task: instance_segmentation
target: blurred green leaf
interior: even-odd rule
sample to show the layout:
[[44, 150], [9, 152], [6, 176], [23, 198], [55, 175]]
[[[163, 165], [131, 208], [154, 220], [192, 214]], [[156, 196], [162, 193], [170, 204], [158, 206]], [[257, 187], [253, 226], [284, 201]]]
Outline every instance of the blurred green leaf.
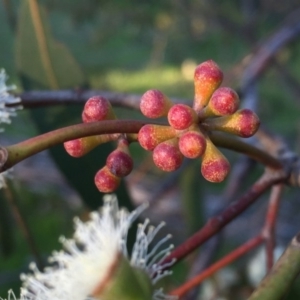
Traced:
[[[110, 143], [102, 145], [83, 157], [79, 158], [74, 158], [67, 154], [63, 146], [59, 145], [50, 149], [50, 153], [62, 172], [70, 183], [77, 191], [89, 208], [96, 209], [101, 205], [103, 194], [98, 191], [94, 183], [94, 177], [97, 171], [105, 165], [106, 159], [110, 152], [114, 150], [114, 146]], [[45, 132], [63, 126], [69, 125], [75, 122], [79, 124], [79, 118], [82, 108], [73, 106], [71, 107], [41, 108], [32, 111], [32, 116], [34, 120], [41, 132]], [[128, 195], [126, 187], [123, 181], [116, 193], [118, 197], [120, 205], [132, 209], [131, 201]]]
[[8, 19], [5, 13], [4, 7], [2, 2], [0, 2], [0, 40], [2, 41], [1, 45], [0, 58], [0, 69], [4, 68], [11, 77], [13, 73], [13, 35], [9, 26]]
[[75, 87], [81, 85], [84, 81], [84, 76], [81, 70], [71, 54], [65, 46], [57, 41], [52, 37], [46, 14], [41, 6], [39, 6], [36, 0], [25, 0], [21, 2], [18, 29], [18, 34], [16, 42], [16, 62], [18, 71], [41, 87], [54, 89]]
[[[25, 90], [37, 88], [70, 88], [84, 85], [85, 79], [78, 65], [69, 51], [64, 45], [57, 43], [52, 36], [50, 30], [46, 15], [42, 7], [38, 5], [35, 0], [23, 0], [21, 6], [20, 17], [18, 27], [18, 32], [16, 48], [17, 67]], [[65, 151], [62, 145], [54, 147], [50, 150], [52, 157], [68, 180], [81, 196], [87, 205], [92, 209], [98, 208], [102, 200], [102, 194], [96, 189], [93, 178], [98, 169], [102, 168], [108, 155], [113, 149], [112, 144], [105, 144], [83, 158], [77, 159], [70, 157]], [[35, 109], [31, 111], [32, 116], [40, 132], [46, 132], [61, 127], [80, 122], [81, 112], [82, 108], [77, 106], [58, 106], [56, 107]], [[120, 204], [129, 208], [133, 208], [124, 183], [123, 182], [117, 192]]]
[[204, 182], [199, 173], [199, 165], [194, 163], [188, 166], [185, 170], [180, 178], [180, 186], [182, 193], [182, 206], [184, 210], [184, 214], [187, 225], [190, 233], [194, 233], [203, 225], [204, 221], [204, 214], [203, 203], [201, 197], [201, 181]]
[[1, 244], [0, 249], [1, 253], [4, 257], [8, 257], [14, 250], [15, 243], [14, 239], [13, 230], [13, 223], [11, 214], [8, 206], [6, 197], [4, 189], [2, 189], [4, 188], [0, 189], [0, 236]]

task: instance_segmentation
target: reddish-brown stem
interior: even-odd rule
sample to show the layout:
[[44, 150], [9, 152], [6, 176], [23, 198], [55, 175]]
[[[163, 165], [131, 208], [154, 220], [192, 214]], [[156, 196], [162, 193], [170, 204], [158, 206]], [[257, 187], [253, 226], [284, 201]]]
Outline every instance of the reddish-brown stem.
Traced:
[[277, 184], [272, 187], [268, 208], [266, 216], [266, 221], [263, 229], [262, 234], [266, 242], [266, 259], [267, 257], [266, 263], [267, 271], [270, 271], [273, 266], [274, 260], [275, 237], [275, 229], [278, 213], [280, 201], [280, 197], [283, 189], [283, 184]]
[[[280, 198], [283, 188], [283, 184], [277, 184], [272, 187], [268, 209], [266, 216], [266, 222], [261, 234], [253, 238], [218, 261], [190, 280], [185, 283], [181, 286], [171, 292], [171, 295], [175, 295], [180, 298], [193, 288], [198, 285], [217, 271], [244, 255], [265, 241], [266, 242], [267, 262], [267, 269], [268, 271], [272, 268], [273, 264], [273, 255], [275, 243], [275, 227], [279, 208]], [[258, 184], [256, 183], [252, 188]], [[213, 220], [211, 218], [210, 222]]]
[[245, 143], [241, 143], [241, 141], [235, 137], [229, 136], [231, 135], [222, 134], [215, 132], [211, 132], [210, 137], [215, 145], [221, 147], [242, 153], [255, 160], [262, 163], [264, 165], [276, 169], [282, 169], [283, 165], [278, 159], [266, 152], [249, 144]]
[[[156, 124], [161, 125], [163, 124], [147, 120], [147, 123], [142, 121], [132, 120], [109, 120], [105, 121], [79, 124], [58, 129], [7, 147], [0, 147], [0, 172], [4, 171], [9, 168], [28, 157], [61, 143], [71, 140], [83, 137], [102, 134], [115, 133], [138, 133], [141, 127], [146, 124]], [[216, 145], [230, 149], [245, 154], [254, 159], [261, 162], [267, 166], [276, 169], [281, 169], [282, 165], [280, 161], [274, 157], [263, 151], [239, 140], [224, 136], [212, 134], [212, 140]]]
[[245, 243], [244, 244], [225, 256], [221, 259], [213, 264], [201, 273], [185, 283], [171, 292], [171, 295], [175, 295], [180, 298], [190, 290], [201, 283], [204, 280], [209, 277], [217, 271], [244, 255], [259, 245], [264, 241], [264, 237], [262, 235], [258, 235]]
[[271, 170], [267, 170], [255, 184], [237, 201], [233, 203], [226, 209], [223, 212], [216, 216], [211, 218], [201, 229], [188, 239], [182, 244], [173, 250], [171, 254], [164, 259], [162, 265], [169, 263], [174, 260], [179, 261], [185, 257], [222, 229], [225, 226], [237, 216], [239, 215], [247, 208], [262, 194], [269, 188], [274, 184], [275, 184], [286, 179], [287, 175], [283, 172]]
[[[145, 122], [133, 120], [110, 120], [106, 121], [78, 124], [62, 128], [37, 136], [14, 145], [9, 146], [6, 148], [0, 148], [0, 173], [26, 158], [51, 147], [69, 140], [77, 139], [78, 138], [100, 134], [115, 133], [137, 133], [142, 126], [146, 124]], [[147, 123], [152, 123], [148, 121]]]
[[[70, 90], [27, 91], [16, 95], [21, 98], [21, 103], [24, 108], [32, 108], [49, 106], [60, 105], [72, 105], [77, 104], [82, 105], [91, 97], [96, 96], [100, 96], [104, 97], [114, 106], [119, 106], [139, 110], [142, 95], [129, 94], [125, 93], [121, 93], [108, 91], [98, 90], [68, 89]], [[177, 103], [188, 103], [192, 101], [183, 99], [171, 98], [172, 102]], [[13, 107], [18, 105], [10, 102], [9, 104], [6, 104], [7, 107]]]
[[[275, 243], [275, 237], [274, 235], [280, 200], [280, 198], [283, 188], [283, 184], [277, 184], [272, 187], [272, 189], [266, 218], [266, 222], [261, 234], [253, 238], [218, 261], [190, 280], [171, 292], [172, 295], [176, 295], [180, 298], [190, 290], [201, 283], [204, 280], [220, 269], [231, 263], [265, 241], [266, 241], [267, 261], [267, 267], [268, 271], [272, 268], [273, 264], [273, 254]], [[218, 216], [215, 222], [220, 222], [223, 216]], [[206, 226], [214, 219], [213, 217], [207, 224]], [[225, 211], [220, 215], [224, 215]], [[252, 188], [257, 185], [257, 182]]]

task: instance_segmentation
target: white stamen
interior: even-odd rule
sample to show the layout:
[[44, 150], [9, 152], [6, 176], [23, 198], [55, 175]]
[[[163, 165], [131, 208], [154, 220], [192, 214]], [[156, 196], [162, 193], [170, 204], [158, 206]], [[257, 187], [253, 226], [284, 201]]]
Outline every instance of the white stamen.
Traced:
[[7, 76], [4, 69], [1, 69], [0, 72], [0, 123], [11, 123], [11, 121], [10, 117], [12, 117], [16, 115], [16, 110], [22, 108], [22, 106], [18, 105], [14, 107], [6, 107], [6, 104], [9, 104], [20, 103], [20, 98], [18, 98], [8, 93], [16, 88], [14, 85], [8, 86], [6, 84]]
[[[163, 238], [148, 254], [148, 247], [158, 232], [164, 224], [162, 223], [156, 227], [150, 226], [148, 220], [139, 225], [136, 239], [131, 258], [128, 255], [127, 246], [126, 248], [128, 229], [141, 213], [147, 206], [147, 204], [141, 206], [131, 213], [124, 209], [119, 209], [116, 197], [111, 195], [104, 198], [104, 204], [101, 211], [91, 213], [91, 220], [83, 224], [77, 217], [74, 221], [75, 227], [74, 239], [67, 239], [61, 236], [60, 240], [64, 247], [65, 251], [55, 251], [49, 259], [56, 267], [48, 267], [41, 273], [34, 264], [29, 265], [34, 274], [26, 275], [22, 274], [23, 286], [21, 293], [20, 300], [53, 300], [57, 299], [70, 300], [83, 300], [94, 299], [89, 296], [95, 288], [105, 277], [108, 271], [120, 253], [130, 261], [131, 266], [142, 270], [148, 274], [153, 284], [163, 277], [170, 274], [170, 271], [162, 271], [172, 263], [168, 263], [160, 267], [159, 262], [163, 260], [172, 248], [168, 247], [156, 253], [170, 238], [170, 235]], [[167, 296], [160, 290], [155, 290], [152, 296], [152, 300], [173, 300], [177, 298], [173, 296]], [[13, 293], [9, 291], [9, 300], [15, 300]]]
[[[14, 96], [9, 93], [9, 91], [13, 91], [16, 87], [14, 85], [8, 86], [6, 85], [6, 81], [8, 77], [6, 74], [4, 69], [1, 69], [0, 72], [0, 123], [11, 123], [11, 121], [10, 117], [16, 116], [16, 110], [23, 108], [20, 104], [14, 107], [6, 107], [6, 104], [9, 104], [20, 103], [21, 99]], [[0, 174], [0, 189], [6, 187], [6, 178], [10, 178], [12, 177], [11, 173], [12, 169], [10, 169]], [[2, 128], [0, 128], [0, 132], [2, 132], [5, 130]]]

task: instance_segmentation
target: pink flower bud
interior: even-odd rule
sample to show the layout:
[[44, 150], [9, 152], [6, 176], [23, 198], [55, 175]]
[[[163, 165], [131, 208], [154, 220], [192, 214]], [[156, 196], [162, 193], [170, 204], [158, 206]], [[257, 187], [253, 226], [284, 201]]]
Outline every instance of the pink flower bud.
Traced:
[[105, 166], [97, 172], [94, 179], [96, 185], [99, 191], [105, 193], [110, 193], [115, 191], [118, 187], [120, 183], [120, 178], [111, 173], [107, 166]]
[[202, 157], [201, 172], [204, 178], [209, 181], [212, 182], [216, 183], [221, 182], [225, 179], [230, 170], [230, 165], [228, 161], [224, 155], [215, 147], [211, 141], [207, 137], [206, 144], [207, 142], [206, 150], [203, 156]]
[[158, 118], [164, 116], [166, 116], [170, 108], [173, 104], [172, 103], [163, 93], [158, 90], [149, 90], [142, 96], [140, 104], [140, 109], [143, 114], [144, 115], [149, 118]]
[[221, 70], [217, 64], [213, 60], [209, 60], [199, 64], [195, 70], [194, 76], [195, 94], [193, 108], [199, 113], [201, 109], [206, 106], [210, 98], [213, 93], [220, 85], [223, 79], [223, 74]]
[[183, 156], [178, 147], [178, 140], [179, 139], [175, 138], [174, 139], [168, 140], [159, 144], [160, 145], [156, 146], [153, 152], [153, 160], [156, 166], [160, 169], [167, 172], [171, 172], [174, 171], [180, 167], [183, 160]]
[[85, 104], [84, 109], [82, 115], [82, 119], [84, 123], [94, 122], [99, 121], [105, 120], [114, 119], [116, 118], [113, 112], [112, 106], [108, 100], [101, 96], [95, 96], [90, 98], [89, 98], [87, 102]]
[[243, 137], [250, 137], [255, 134], [259, 127], [260, 121], [257, 115], [252, 111], [248, 109], [242, 109], [230, 116], [219, 117], [219, 118], [208, 119], [204, 122], [208, 125], [210, 130], [216, 130], [223, 131], [237, 135]]
[[140, 144], [144, 149], [152, 151], [158, 144], [164, 141], [172, 138], [176, 136], [176, 130], [173, 128], [168, 126], [164, 126], [147, 124], [143, 126], [140, 130], [138, 134], [138, 140]]
[[195, 111], [190, 107], [184, 104], [176, 104], [169, 110], [168, 117], [169, 124], [174, 128], [178, 130], [183, 130], [188, 128], [189, 127], [198, 120], [198, 117]]

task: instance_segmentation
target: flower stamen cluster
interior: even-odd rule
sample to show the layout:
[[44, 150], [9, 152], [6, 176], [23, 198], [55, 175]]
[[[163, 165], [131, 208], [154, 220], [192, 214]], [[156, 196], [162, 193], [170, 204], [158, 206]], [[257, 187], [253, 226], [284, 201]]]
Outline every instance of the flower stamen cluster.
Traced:
[[[156, 290], [153, 285], [160, 279], [170, 274], [161, 263], [173, 246], [162, 248], [171, 236], [167, 236], [154, 246], [149, 253], [149, 248], [163, 224], [157, 227], [149, 226], [149, 219], [139, 226], [131, 257], [127, 253], [127, 236], [130, 226], [148, 205], [143, 205], [130, 213], [124, 209], [119, 209], [117, 200], [114, 195], [105, 195], [102, 211], [92, 212], [90, 221], [85, 223], [75, 218], [75, 231], [73, 239], [60, 238], [65, 250], [54, 252], [49, 261], [54, 264], [42, 272], [38, 270], [35, 264], [31, 264], [32, 274], [21, 276], [23, 283], [20, 300], [51, 300], [55, 299], [72, 300], [87, 300], [100, 299], [104, 300], [115, 299], [125, 300], [134, 299], [157, 300], [174, 300], [178, 297], [165, 295], [161, 289]], [[9, 291], [9, 300], [15, 300], [16, 298], [13, 293]]]
[[[11, 122], [11, 117], [17, 116], [16, 115], [16, 110], [22, 109], [21, 100], [20, 98], [16, 97], [10, 93], [12, 91], [16, 89], [16, 85], [7, 85], [6, 82], [8, 78], [8, 77], [4, 69], [1, 69], [0, 72], [0, 123], [5, 123], [10, 124]], [[4, 187], [6, 187], [6, 179], [12, 177], [12, 169], [10, 169], [0, 174], [0, 189]], [[7, 107], [7, 104], [14, 104], [14, 107]], [[2, 132], [5, 130], [2, 128], [0, 128], [0, 132]]]
[[[4, 69], [3, 69], [1, 70], [0, 71], [0, 123], [6, 123], [10, 124], [11, 122], [11, 117], [16, 116], [16, 110], [22, 108], [22, 105], [20, 104], [21, 100], [20, 98], [13, 96], [15, 95], [10, 94], [10, 91], [15, 90], [17, 86], [13, 85], [8, 86], [6, 83], [8, 77]], [[19, 104], [12, 107], [7, 107], [7, 104]]]

